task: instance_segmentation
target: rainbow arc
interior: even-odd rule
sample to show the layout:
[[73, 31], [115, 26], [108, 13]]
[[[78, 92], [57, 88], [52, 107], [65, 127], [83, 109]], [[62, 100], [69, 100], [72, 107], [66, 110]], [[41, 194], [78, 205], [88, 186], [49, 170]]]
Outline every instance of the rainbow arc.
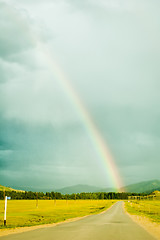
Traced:
[[122, 181], [118, 172], [118, 169], [104, 140], [95, 124], [86, 108], [85, 107], [80, 98], [68, 79], [54, 59], [50, 52], [46, 47], [45, 45], [38, 41], [39, 48], [40, 48], [42, 53], [44, 54], [45, 60], [46, 62], [47, 60], [47, 65], [52, 73], [60, 82], [61, 85], [63, 89], [69, 97], [80, 117], [90, 138], [95, 150], [104, 166], [105, 167], [108, 178], [113, 186], [119, 191], [122, 186], [123, 186]]

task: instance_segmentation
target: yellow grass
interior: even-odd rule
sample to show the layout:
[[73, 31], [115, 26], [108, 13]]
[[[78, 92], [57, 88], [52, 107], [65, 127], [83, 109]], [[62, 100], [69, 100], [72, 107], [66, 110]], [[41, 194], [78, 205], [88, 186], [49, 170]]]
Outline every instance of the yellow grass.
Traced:
[[153, 221], [159, 223], [160, 223], [160, 200], [139, 200], [141, 201], [135, 200], [131, 200], [133, 201], [126, 202], [126, 208], [128, 212], [132, 214], [145, 216], [149, 218]]
[[[110, 206], [117, 201], [111, 200], [67, 200], [69, 201], [63, 200], [38, 200], [38, 208], [35, 200], [8, 200], [7, 215], [7, 227], [11, 228], [27, 226], [31, 226], [43, 224], [54, 223], [66, 220], [71, 218], [80, 217], [87, 215], [101, 212], [110, 207]], [[4, 202], [2, 199], [0, 202], [0, 228], [4, 228], [3, 224], [4, 206]]]

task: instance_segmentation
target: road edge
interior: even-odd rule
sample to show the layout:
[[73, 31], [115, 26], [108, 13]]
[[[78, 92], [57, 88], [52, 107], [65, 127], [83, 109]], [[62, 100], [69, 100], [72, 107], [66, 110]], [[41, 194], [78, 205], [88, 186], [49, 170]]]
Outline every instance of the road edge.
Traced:
[[148, 218], [144, 216], [134, 215], [133, 215], [129, 213], [128, 212], [125, 205], [125, 202], [123, 202], [123, 208], [125, 212], [132, 220], [138, 224], [143, 228], [155, 238], [158, 240], [160, 240], [160, 224], [158, 224], [154, 222], [153, 222]]
[[12, 234], [17, 234], [21, 233], [35, 230], [39, 229], [44, 228], [54, 227], [60, 224], [74, 222], [85, 218], [90, 216], [103, 214], [112, 208], [118, 201], [114, 203], [110, 207], [103, 211], [99, 213], [91, 214], [80, 217], [73, 218], [67, 219], [67, 220], [56, 223], [46, 224], [39, 225], [27, 227], [21, 227], [9, 229], [0, 229], [0, 238], [4, 236], [6, 236]]

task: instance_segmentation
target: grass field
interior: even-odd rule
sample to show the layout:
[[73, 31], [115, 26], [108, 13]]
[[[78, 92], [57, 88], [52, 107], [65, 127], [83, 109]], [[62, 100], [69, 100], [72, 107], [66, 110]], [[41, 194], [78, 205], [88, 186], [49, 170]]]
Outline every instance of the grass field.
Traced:
[[155, 200], [151, 201], [147, 200], [141, 201], [133, 200], [125, 203], [126, 209], [130, 214], [137, 215], [145, 216], [149, 218], [151, 220], [155, 222], [160, 223], [160, 200]]
[[[87, 215], [101, 212], [110, 207], [110, 206], [117, 201], [111, 200], [67, 200], [69, 201], [63, 200], [38, 200], [38, 208], [36, 205], [36, 200], [8, 200], [7, 215], [7, 228], [11, 228], [37, 225], [44, 224], [54, 223], [66, 220], [71, 218], [80, 217]], [[0, 228], [4, 228], [3, 224], [4, 208], [4, 201], [0, 200]]]

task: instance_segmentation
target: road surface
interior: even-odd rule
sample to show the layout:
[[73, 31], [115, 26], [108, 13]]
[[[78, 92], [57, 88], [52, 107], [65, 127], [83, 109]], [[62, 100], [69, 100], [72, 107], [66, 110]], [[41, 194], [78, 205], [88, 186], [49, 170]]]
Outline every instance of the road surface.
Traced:
[[53, 240], [111, 240], [156, 240], [152, 236], [137, 224], [131, 220], [131, 219], [124, 211], [122, 206], [122, 202], [117, 202], [112, 208], [105, 212], [97, 215], [92, 215], [74, 222], [67, 223], [63, 223], [52, 227], [46, 227], [31, 231], [27, 232], [0, 237], [0, 240]]

